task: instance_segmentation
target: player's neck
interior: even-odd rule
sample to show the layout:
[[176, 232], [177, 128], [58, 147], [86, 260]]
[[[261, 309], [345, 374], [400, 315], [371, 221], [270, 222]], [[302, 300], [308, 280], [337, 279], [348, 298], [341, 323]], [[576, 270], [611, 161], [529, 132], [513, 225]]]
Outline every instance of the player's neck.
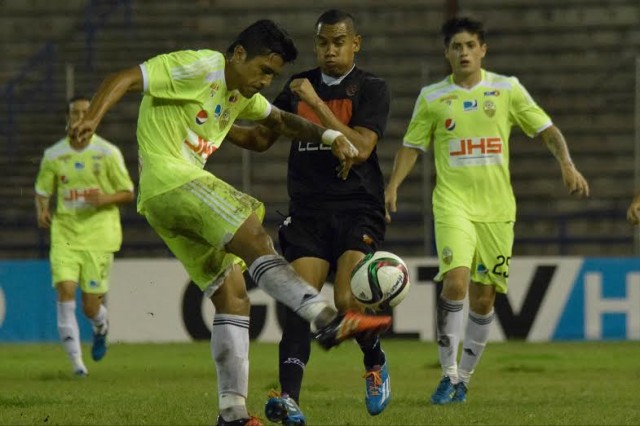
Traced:
[[483, 70], [479, 69], [472, 73], [457, 74], [453, 73], [453, 82], [457, 85], [466, 89], [472, 88], [482, 81], [482, 71]]

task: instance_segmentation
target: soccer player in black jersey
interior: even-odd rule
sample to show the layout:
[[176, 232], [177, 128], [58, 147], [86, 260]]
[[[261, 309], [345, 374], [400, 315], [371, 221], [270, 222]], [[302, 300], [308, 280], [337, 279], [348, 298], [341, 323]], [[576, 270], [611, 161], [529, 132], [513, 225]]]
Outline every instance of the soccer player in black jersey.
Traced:
[[[293, 76], [273, 103], [280, 109], [297, 114], [322, 126], [340, 131], [358, 148], [359, 155], [347, 179], [340, 179], [334, 171], [339, 164], [328, 148], [314, 142], [303, 140], [292, 140], [288, 166], [289, 215], [281, 226], [279, 235], [283, 255], [306, 281], [320, 290], [331, 272], [335, 272], [334, 288], [335, 302], [339, 311], [360, 309], [350, 292], [350, 274], [355, 265], [367, 254], [377, 250], [385, 234], [384, 184], [375, 146], [384, 133], [389, 115], [390, 96], [386, 81], [355, 66], [355, 55], [361, 48], [361, 39], [356, 30], [353, 16], [340, 10], [328, 10], [317, 19], [315, 30], [315, 50], [318, 67]], [[288, 308], [279, 350], [281, 394], [270, 399], [266, 407], [267, 418], [287, 425], [303, 424], [307, 421], [298, 406], [304, 369], [310, 357], [310, 335], [309, 324]], [[358, 336], [357, 340], [364, 354], [366, 386], [365, 403], [370, 415], [380, 414], [390, 399], [390, 385], [386, 360], [377, 336]], [[263, 140], [265, 150], [279, 137], [263, 129], [234, 127], [228, 138], [239, 146], [256, 145], [256, 139]]]

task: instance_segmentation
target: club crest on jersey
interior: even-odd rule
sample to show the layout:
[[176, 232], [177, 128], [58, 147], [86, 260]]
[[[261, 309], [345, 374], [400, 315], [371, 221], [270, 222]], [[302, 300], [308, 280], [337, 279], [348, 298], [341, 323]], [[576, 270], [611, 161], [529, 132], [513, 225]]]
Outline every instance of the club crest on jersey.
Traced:
[[238, 98], [239, 97], [235, 94], [233, 94], [228, 98], [228, 102], [230, 103], [234, 103], [237, 102]]
[[223, 111], [219, 119], [219, 126], [220, 130], [221, 130], [225, 129], [230, 120], [230, 109], [228, 108], [224, 110]]
[[347, 96], [352, 97], [357, 93], [357, 90], [358, 88], [356, 84], [352, 84], [346, 88], [346, 92]]
[[471, 101], [464, 101], [463, 104], [463, 110], [466, 112], [474, 111], [477, 110], [478, 106], [477, 100], [473, 100]]
[[456, 126], [456, 124], [454, 120], [450, 118], [449, 118], [445, 120], [445, 128], [450, 131], [454, 130]]
[[208, 113], [204, 110], [200, 110], [197, 114], [195, 120], [198, 125], [200, 125], [205, 124], [208, 119]]
[[494, 102], [488, 100], [486, 101], [485, 101], [483, 106], [483, 110], [488, 117], [493, 117], [496, 111], [496, 106]]

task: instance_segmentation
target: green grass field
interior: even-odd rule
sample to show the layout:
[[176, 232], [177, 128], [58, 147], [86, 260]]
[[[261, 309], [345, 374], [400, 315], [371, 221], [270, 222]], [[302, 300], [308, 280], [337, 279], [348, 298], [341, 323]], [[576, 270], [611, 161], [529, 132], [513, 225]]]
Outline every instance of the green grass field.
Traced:
[[[640, 424], [640, 342], [536, 344], [516, 343], [490, 343], [472, 384], [467, 403], [453, 406], [434, 407], [427, 400], [440, 377], [435, 344], [388, 340], [383, 343], [390, 362], [393, 400], [382, 415], [370, 417], [364, 408], [361, 354], [355, 343], [346, 343], [330, 352], [324, 352], [315, 346], [306, 375], [301, 404], [310, 425], [529, 424], [533, 425]], [[58, 345], [0, 345], [0, 424], [33, 424], [48, 425], [71, 424], [95, 425], [114, 424], [214, 424], [217, 411], [215, 372], [209, 353], [209, 343], [166, 345], [112, 345], [106, 358], [98, 364], [88, 360], [89, 377], [80, 380], [71, 376], [65, 354]], [[277, 386], [277, 344], [254, 343], [251, 347], [251, 368], [249, 409], [262, 418], [267, 391]]]

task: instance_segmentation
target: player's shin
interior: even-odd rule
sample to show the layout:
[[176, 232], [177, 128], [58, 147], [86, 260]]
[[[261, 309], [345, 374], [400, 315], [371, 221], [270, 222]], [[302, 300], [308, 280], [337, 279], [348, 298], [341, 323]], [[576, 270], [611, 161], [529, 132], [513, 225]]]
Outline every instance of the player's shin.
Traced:
[[83, 363], [80, 342], [80, 336], [79, 329], [75, 313], [76, 305], [75, 301], [57, 302], [57, 326], [61, 342], [73, 365], [74, 372], [78, 373], [81, 371], [86, 374], [87, 369]]
[[290, 308], [300, 316], [317, 328], [321, 328], [327, 325], [336, 317], [337, 313], [327, 300], [322, 297], [317, 290], [303, 280], [286, 261], [283, 257], [276, 255], [264, 255], [255, 260], [249, 267], [249, 273], [258, 286], [270, 295]]
[[470, 311], [466, 328], [462, 354], [458, 371], [460, 381], [468, 384], [471, 376], [475, 369], [479, 361], [484, 350], [489, 337], [490, 328], [494, 318], [494, 311], [492, 310], [488, 315], [481, 315]]
[[463, 300], [450, 300], [440, 297], [437, 306], [437, 341], [438, 345], [440, 362], [444, 375], [450, 378], [452, 383], [457, 383], [458, 379], [457, 364], [457, 354], [463, 319]]
[[220, 416], [228, 421], [249, 417], [246, 406], [246, 400], [248, 389], [249, 362], [248, 358], [249, 348], [249, 316], [222, 314], [216, 314], [214, 318], [211, 337], [211, 353], [215, 363], [217, 374], [219, 409]]
[[308, 323], [294, 312], [287, 308], [285, 314], [285, 318], [282, 337], [279, 346], [279, 373], [280, 389], [282, 394], [286, 394], [297, 402], [299, 402], [300, 393], [303, 377], [305, 367], [310, 357], [311, 343], [310, 327]]

